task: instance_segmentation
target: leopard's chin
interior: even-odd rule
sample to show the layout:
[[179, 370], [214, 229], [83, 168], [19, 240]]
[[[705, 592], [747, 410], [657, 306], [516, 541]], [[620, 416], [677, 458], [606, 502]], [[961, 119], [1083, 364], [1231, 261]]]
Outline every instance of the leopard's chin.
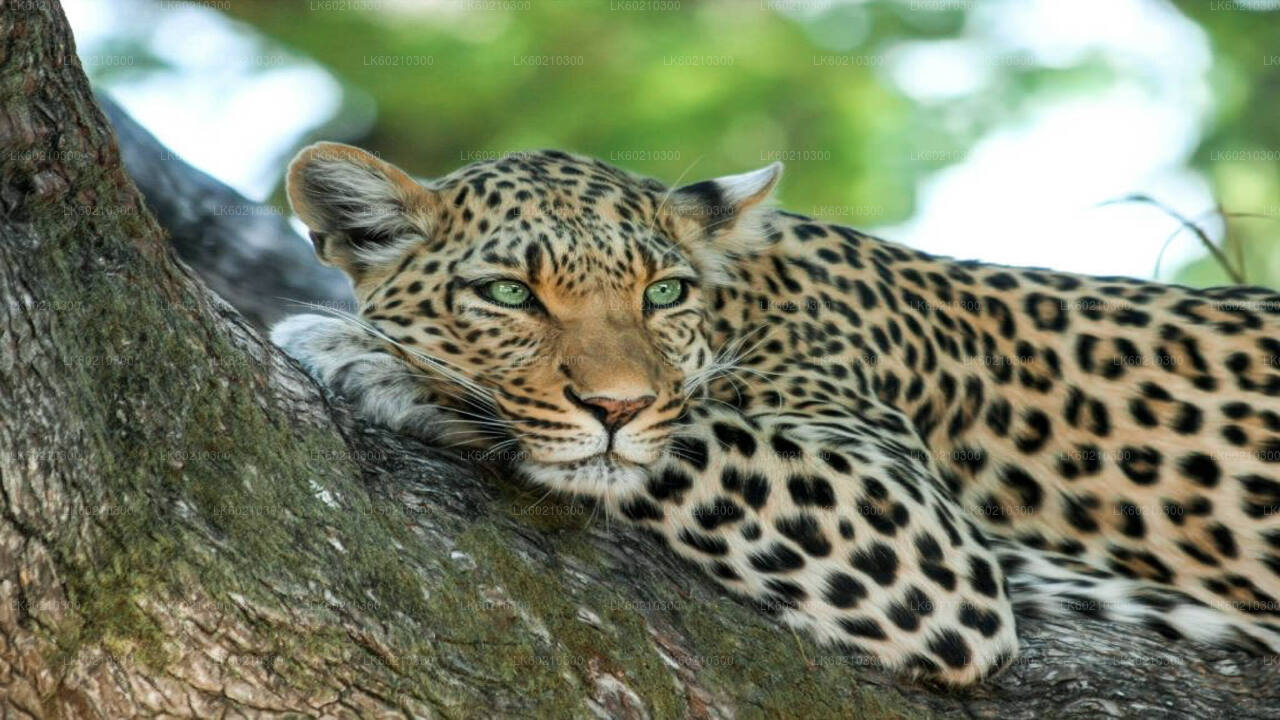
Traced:
[[518, 465], [518, 470], [532, 481], [567, 493], [592, 496], [600, 499], [625, 497], [643, 489], [647, 478], [646, 468], [611, 453], [600, 453], [586, 458], [567, 462], [541, 462], [527, 459]]

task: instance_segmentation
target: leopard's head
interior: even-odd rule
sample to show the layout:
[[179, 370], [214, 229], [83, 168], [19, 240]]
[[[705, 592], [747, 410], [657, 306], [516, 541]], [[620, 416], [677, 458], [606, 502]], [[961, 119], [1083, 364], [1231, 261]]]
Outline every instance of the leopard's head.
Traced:
[[438, 180], [420, 184], [395, 166], [350, 146], [322, 143], [303, 149], [290, 166], [287, 192], [294, 210], [309, 227], [319, 258], [344, 270], [354, 283], [363, 322], [378, 333], [411, 370], [422, 375], [449, 416], [437, 434], [442, 443], [496, 448], [495, 456], [511, 458], [530, 478], [564, 491], [599, 495], [643, 483], [643, 468], [660, 458], [684, 410], [690, 390], [712, 365], [710, 302], [716, 287], [728, 282], [734, 263], [768, 243], [759, 217], [782, 169], [777, 163], [754, 172], [704, 181], [673, 190], [595, 160], [554, 151], [515, 154], [470, 165]]

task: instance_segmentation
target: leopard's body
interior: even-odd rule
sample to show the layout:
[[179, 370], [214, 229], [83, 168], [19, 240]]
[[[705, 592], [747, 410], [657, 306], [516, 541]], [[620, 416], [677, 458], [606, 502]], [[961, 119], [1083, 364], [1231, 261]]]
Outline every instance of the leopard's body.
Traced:
[[[306, 150], [292, 168], [290, 194], [325, 259], [348, 269], [363, 305], [359, 321], [302, 315], [283, 322], [272, 336], [314, 374], [374, 419], [437, 441], [516, 449], [514, 465], [535, 482], [597, 498], [619, 517], [648, 526], [731, 590], [817, 635], [894, 666], [956, 684], [975, 683], [1017, 654], [1014, 610], [1140, 623], [1156, 633], [1274, 652], [1280, 645], [1280, 297], [1255, 287], [1196, 290], [1123, 278], [1097, 278], [936, 258], [844, 227], [766, 208], [777, 167], [671, 190], [593, 160], [551, 151], [479, 163], [421, 187], [391, 166], [339, 145]], [[493, 277], [527, 285], [530, 302], [506, 307], [484, 294]], [[661, 278], [679, 278], [686, 289], [678, 303], [646, 306], [644, 289]]]

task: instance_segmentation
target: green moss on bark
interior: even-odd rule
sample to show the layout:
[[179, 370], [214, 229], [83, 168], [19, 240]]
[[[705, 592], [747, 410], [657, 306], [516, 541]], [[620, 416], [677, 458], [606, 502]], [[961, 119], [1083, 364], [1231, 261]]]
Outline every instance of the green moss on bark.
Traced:
[[105, 540], [86, 555], [74, 537], [50, 538], [67, 568], [71, 601], [82, 617], [55, 633], [64, 657], [73, 657], [85, 643], [96, 643], [161, 666], [167, 661], [164, 637], [135, 602], [138, 598], [179, 598], [194, 584], [217, 602], [233, 591], [271, 608], [281, 602], [256, 581], [278, 579], [301, 588], [310, 583], [332, 593], [338, 602], [380, 605], [381, 615], [421, 615], [424, 606], [419, 582], [394, 547], [414, 545], [403, 518], [374, 505], [340, 436], [331, 429], [287, 422], [281, 409], [269, 406], [268, 379], [261, 368], [223, 337], [192, 320], [194, 309], [141, 280], [157, 270], [127, 243], [114, 248], [120, 272], [76, 273], [83, 260], [82, 238], [62, 234], [62, 244], [50, 246], [44, 276], [37, 279], [43, 300], [59, 309], [58, 324], [48, 329], [50, 346], [56, 349], [79, 428], [70, 429], [99, 467], [98, 477], [72, 479]]
[[[638, 607], [647, 601], [678, 608], [688, 647], [699, 649], [699, 682], [737, 707], [742, 717], [800, 717], [927, 718], [904, 703], [885, 700], [875, 691], [850, 686], [847, 669], [834, 652], [760, 624], [753, 611], [729, 600], [704, 606], [678, 597], [676, 587], [655, 587], [651, 599], [632, 598], [611, 587], [566, 588], [558, 582], [507, 549], [499, 532], [479, 527], [458, 540], [480, 563], [479, 576], [507, 592], [515, 606], [545, 625], [553, 642], [533, 647], [522, 644], [488, 653], [477, 661], [496, 664], [495, 670], [533, 693], [556, 695], [555, 711], [584, 708], [590, 676], [603, 671], [617, 674], [644, 702], [655, 719], [688, 717], [688, 700], [676, 686]], [[503, 640], [530, 638], [530, 632], [502, 633], [492, 618], [475, 617], [471, 630], [499, 646]], [[600, 628], [579, 615], [582, 608], [598, 615]], [[567, 555], [579, 554], [571, 538], [560, 546]], [[563, 672], [571, 672], [579, 681], [567, 684]], [[815, 657], [827, 658], [828, 663], [814, 664]]]

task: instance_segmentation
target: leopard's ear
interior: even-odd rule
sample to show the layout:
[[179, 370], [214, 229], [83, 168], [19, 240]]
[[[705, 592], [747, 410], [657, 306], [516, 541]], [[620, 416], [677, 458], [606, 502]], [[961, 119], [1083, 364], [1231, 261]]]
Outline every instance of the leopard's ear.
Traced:
[[338, 267], [348, 274], [357, 285], [369, 274], [398, 260], [409, 247], [423, 241], [430, 233], [438, 198], [434, 192], [418, 183], [405, 172], [358, 148], [338, 143], [322, 142], [303, 148], [290, 164], [286, 182], [287, 195], [294, 211], [310, 229], [317, 254], [324, 262]]
[[751, 172], [706, 180], [681, 187], [672, 192], [669, 203], [676, 213], [693, 228], [691, 238], [688, 231], [681, 233], [685, 244], [713, 275], [737, 254], [763, 249], [769, 243], [768, 232], [761, 221], [783, 170], [783, 163], [776, 162]]

